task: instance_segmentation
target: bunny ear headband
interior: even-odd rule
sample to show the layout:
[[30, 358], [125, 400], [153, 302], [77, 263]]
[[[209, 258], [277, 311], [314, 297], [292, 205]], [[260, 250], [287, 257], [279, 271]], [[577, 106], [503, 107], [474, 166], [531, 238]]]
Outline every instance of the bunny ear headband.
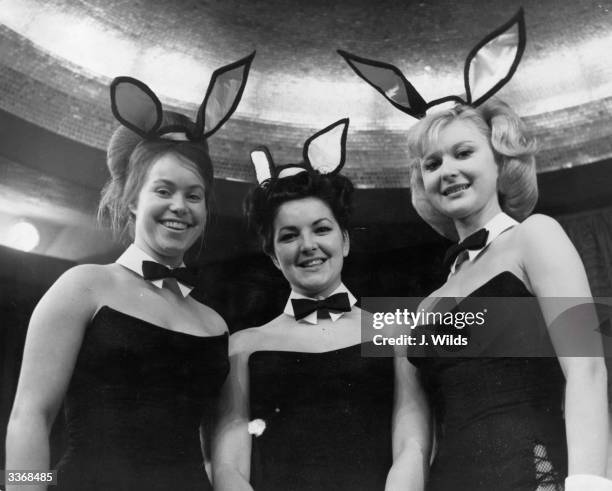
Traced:
[[347, 117], [332, 124], [308, 138], [303, 146], [303, 164], [292, 164], [276, 166], [268, 149], [264, 146], [258, 147], [251, 151], [251, 160], [255, 169], [257, 179], [259, 184], [270, 178], [283, 178], [303, 172], [310, 172], [317, 171], [322, 174], [334, 174], [339, 172], [345, 163], [346, 153], [346, 143], [349, 121]]
[[397, 67], [389, 64], [356, 56], [341, 50], [337, 50], [356, 73], [384, 96], [396, 108], [418, 119], [423, 118], [430, 107], [449, 101], [453, 101], [475, 107], [479, 106], [502, 88], [512, 77], [523, 54], [526, 41], [524, 15], [522, 7], [509, 21], [489, 34], [474, 47], [467, 56], [464, 68], [465, 100], [458, 95], [451, 95], [427, 102], [423, 98]]
[[196, 122], [189, 121], [185, 124], [162, 126], [163, 115], [161, 102], [149, 87], [135, 78], [123, 76], [113, 79], [110, 89], [112, 113], [119, 122], [145, 139], [151, 140], [162, 138], [174, 140], [202, 141], [214, 134], [229, 118], [237, 107], [243, 93], [252, 61], [255, 56], [255, 51], [247, 57], [218, 69], [213, 73], [206, 94], [197, 114]]

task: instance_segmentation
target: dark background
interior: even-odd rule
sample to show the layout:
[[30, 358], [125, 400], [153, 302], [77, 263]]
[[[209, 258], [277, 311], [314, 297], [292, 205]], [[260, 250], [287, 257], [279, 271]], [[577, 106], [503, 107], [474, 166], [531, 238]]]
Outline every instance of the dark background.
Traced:
[[[11, 18], [31, 27], [31, 33], [44, 31], [46, 16], [70, 14], [75, 21], [87, 20], [129, 41], [134, 49], [151, 56], [135, 60], [133, 67], [159, 79], [200, 80], [204, 88], [213, 69], [258, 49], [251, 76], [236, 115], [209, 141], [215, 168], [215, 205], [202, 255], [192, 259], [202, 267], [201, 283], [193, 294], [219, 311], [233, 331], [263, 323], [281, 313], [289, 287], [247, 231], [241, 211], [242, 200], [255, 179], [247, 157], [253, 146], [267, 144], [280, 164], [297, 161], [305, 138], [343, 116], [351, 116], [345, 172], [358, 186], [351, 236], [351, 253], [345, 264], [344, 281], [356, 296], [419, 296], [429, 293], [444, 280], [441, 258], [448, 244], [417, 217], [410, 204], [403, 118], [379, 96], [356, 77], [333, 50], [339, 48], [398, 65], [408, 76], [430, 74], [429, 85], [417, 89], [434, 93], [437, 82], [454, 76], [460, 93], [463, 61], [473, 44], [504, 22], [521, 6], [525, 7], [528, 41], [523, 60], [511, 82], [500, 93], [524, 118], [541, 145], [538, 160], [540, 199], [536, 210], [557, 217], [578, 249], [596, 296], [612, 297], [612, 59], [607, 48], [612, 37], [612, 17], [608, 3], [595, 0], [348, 0], [334, 2], [291, 0], [250, 1], [156, 0], [129, 2], [122, 0], [25, 0], [8, 5], [0, 15], [0, 243], [11, 219], [28, 218], [41, 231], [41, 244], [30, 254], [0, 246], [0, 442], [4, 442], [6, 425], [14, 395], [29, 318], [36, 303], [59, 275], [74, 264], [113, 262], [123, 248], [96, 225], [94, 215], [101, 187], [107, 178], [105, 147], [116, 123], [109, 110], [108, 84], [114, 76], [138, 73], [96, 72], [54, 54], [54, 39], [41, 46], [11, 27]], [[164, 107], [194, 115], [202, 96], [177, 100], [160, 93]], [[155, 53], [176, 53], [207, 69], [194, 75], [194, 64], [182, 70]], [[62, 420], [59, 416], [52, 438], [54, 459], [63, 445]], [[72, 37], [76, 49], [88, 40], [76, 37], [75, 26], [66, 23], [61, 34]], [[87, 46], [89, 60], [108, 55], [102, 46]], [[560, 60], [553, 71], [533, 77], [550, 59]], [[329, 82], [329, 92], [312, 93], [313, 82]], [[125, 53], [113, 51], [111, 55], [119, 60]], [[334, 100], [333, 86], [343, 88]], [[4, 444], [0, 445], [0, 462], [4, 461]]]

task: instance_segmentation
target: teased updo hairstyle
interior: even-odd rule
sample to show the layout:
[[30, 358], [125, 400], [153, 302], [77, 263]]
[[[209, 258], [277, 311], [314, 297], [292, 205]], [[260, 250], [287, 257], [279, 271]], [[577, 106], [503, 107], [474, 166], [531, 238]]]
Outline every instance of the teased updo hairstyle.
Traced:
[[[133, 239], [133, 214], [129, 208], [130, 204], [134, 204], [152, 166], [163, 155], [174, 154], [192, 165], [204, 182], [206, 208], [208, 212], [212, 195], [213, 169], [206, 141], [177, 141], [168, 139], [146, 140], [124, 126], [120, 126], [114, 132], [110, 139], [107, 151], [107, 164], [111, 177], [102, 190], [98, 211], [98, 219], [101, 224], [109, 225], [117, 239]], [[163, 125], [184, 124], [190, 120], [185, 116], [171, 111], [163, 111]]]
[[412, 204], [419, 215], [438, 232], [450, 239], [457, 239], [457, 233], [452, 220], [434, 208], [425, 193], [421, 171], [421, 162], [444, 128], [454, 121], [470, 121], [489, 140], [499, 171], [497, 186], [500, 205], [503, 211], [518, 221], [522, 221], [531, 213], [538, 199], [538, 191], [535, 162], [536, 143], [534, 139], [528, 135], [525, 125], [515, 112], [505, 103], [498, 99], [491, 99], [477, 108], [460, 104], [450, 109], [429, 115], [413, 126], [408, 132], [408, 149], [411, 174], [411, 188]]
[[291, 176], [268, 179], [249, 192], [245, 200], [244, 209], [250, 228], [255, 231], [259, 238], [264, 252], [269, 255], [274, 255], [274, 221], [281, 205], [289, 201], [312, 197], [317, 198], [327, 204], [332, 212], [342, 231], [348, 233], [349, 222], [352, 209], [353, 184], [348, 178], [338, 174], [322, 174], [317, 171], [304, 171]]

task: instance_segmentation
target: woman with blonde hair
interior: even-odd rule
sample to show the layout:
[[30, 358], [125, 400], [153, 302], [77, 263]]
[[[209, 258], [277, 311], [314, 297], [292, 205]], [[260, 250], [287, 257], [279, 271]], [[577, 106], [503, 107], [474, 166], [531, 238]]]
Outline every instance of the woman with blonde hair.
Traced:
[[[584, 267], [573, 245], [554, 218], [530, 214], [537, 200], [535, 145], [519, 117], [508, 105], [490, 98], [511, 78], [525, 46], [523, 12], [492, 33], [471, 50], [465, 65], [466, 99], [450, 96], [427, 103], [395, 67], [342, 53], [353, 69], [403, 111], [421, 120], [408, 131], [408, 148], [410, 157], [412, 202], [419, 215], [442, 235], [460, 242], [450, 249], [444, 261], [450, 272], [446, 282], [421, 304], [425, 310], [436, 310], [442, 303], [440, 297], [462, 299], [451, 313], [467, 305], [494, 306], [495, 297], [505, 297], [505, 317], [492, 316], [481, 334], [475, 329], [461, 335], [469, 346], [463, 349], [433, 347], [425, 342], [421, 351], [412, 350], [396, 372], [398, 405], [394, 425], [394, 464], [389, 476], [389, 489], [531, 490], [610, 490], [612, 483], [604, 478], [608, 432], [606, 376], [600, 341], [596, 339], [587, 355], [576, 353], [562, 326], [569, 313], [589, 303], [591, 295]], [[429, 471], [431, 439], [427, 416], [429, 404], [436, 418], [435, 446]], [[589, 336], [588, 321], [594, 322], [592, 305], [583, 310], [585, 325], [579, 326], [581, 335]], [[531, 298], [537, 301], [536, 309], [525, 314], [519, 307]], [[430, 107], [451, 101], [455, 107], [428, 114]], [[423, 332], [440, 332], [441, 326], [422, 325]]]

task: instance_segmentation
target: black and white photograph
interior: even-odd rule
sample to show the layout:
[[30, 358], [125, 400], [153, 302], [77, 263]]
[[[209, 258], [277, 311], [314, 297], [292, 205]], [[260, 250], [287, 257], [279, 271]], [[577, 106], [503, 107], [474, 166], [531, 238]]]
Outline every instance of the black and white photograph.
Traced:
[[612, 3], [608, 0], [170, 0], [0, 0], [0, 491], [612, 491], [612, 425], [608, 368], [612, 366]]

